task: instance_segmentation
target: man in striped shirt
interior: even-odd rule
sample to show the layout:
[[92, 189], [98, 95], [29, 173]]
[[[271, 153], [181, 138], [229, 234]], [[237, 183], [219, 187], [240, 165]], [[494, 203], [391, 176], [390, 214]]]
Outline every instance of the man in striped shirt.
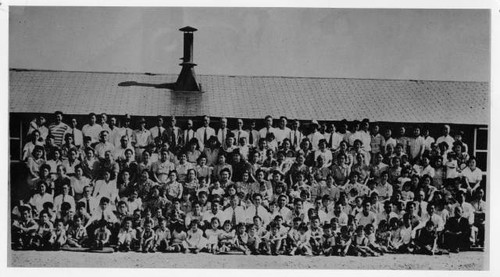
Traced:
[[59, 147], [63, 144], [64, 140], [63, 140], [65, 132], [71, 128], [66, 124], [62, 122], [63, 117], [63, 113], [61, 111], [57, 111], [54, 113], [55, 117], [55, 122], [49, 126], [49, 131], [50, 133], [54, 138], [55, 145]]

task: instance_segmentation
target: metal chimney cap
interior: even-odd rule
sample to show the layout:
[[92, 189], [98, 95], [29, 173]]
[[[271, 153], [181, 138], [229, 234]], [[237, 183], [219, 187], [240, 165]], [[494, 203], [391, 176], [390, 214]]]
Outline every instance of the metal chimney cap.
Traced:
[[179, 30], [183, 32], [193, 32], [197, 31], [197, 29], [190, 26], [185, 26], [187, 27], [184, 27], [180, 29]]

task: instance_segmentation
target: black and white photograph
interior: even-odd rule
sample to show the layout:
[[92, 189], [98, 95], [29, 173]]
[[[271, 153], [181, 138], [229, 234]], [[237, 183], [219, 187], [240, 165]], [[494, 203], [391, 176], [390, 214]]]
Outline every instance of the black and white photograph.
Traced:
[[490, 242], [491, 165], [492, 84], [491, 77], [492, 10], [487, 8], [415, 8], [146, 6], [26, 6], [20, 3], [8, 6], [8, 113], [8, 156], [7, 177], [2, 175], [8, 195], [6, 229], [7, 266], [17, 268], [127, 268], [425, 270], [488, 271], [492, 263]]

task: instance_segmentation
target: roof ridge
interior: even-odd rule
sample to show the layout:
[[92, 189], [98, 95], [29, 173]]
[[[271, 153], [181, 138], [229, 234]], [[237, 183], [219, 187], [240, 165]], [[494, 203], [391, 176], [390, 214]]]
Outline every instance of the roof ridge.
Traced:
[[[315, 77], [293, 76], [268, 76], [246, 75], [205, 74], [197, 74], [197, 76], [219, 77], [242, 78], [269, 78], [276, 79], [280, 78], [287, 79], [312, 79], [329, 80], [333, 79], [342, 80], [368, 80], [375, 81], [414, 82], [418, 83], [419, 82], [438, 82], [461, 83], [479, 83], [488, 84], [491, 82], [485, 81], [465, 81], [443, 80], [431, 80], [409, 79], [394, 79], [372, 78], [364, 78], [342, 77]], [[163, 73], [141, 72], [120, 72], [98, 71], [63, 70], [45, 69], [37, 69], [15, 68], [9, 68], [9, 71], [13, 71], [20, 72], [24, 71], [35, 72], [58, 72], [81, 73], [108, 74], [116, 74], [137, 75], [137, 74], [153, 76], [177, 76], [179, 73]]]

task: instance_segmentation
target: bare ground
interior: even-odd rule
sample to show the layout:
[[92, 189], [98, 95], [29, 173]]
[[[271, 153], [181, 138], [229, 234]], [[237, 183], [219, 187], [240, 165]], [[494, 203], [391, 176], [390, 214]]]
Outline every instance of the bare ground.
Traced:
[[16, 267], [119, 267], [142, 268], [210, 268], [297, 269], [385, 269], [404, 270], [408, 269], [419, 270], [487, 270], [486, 260], [487, 254], [483, 252], [465, 252], [440, 256], [432, 256], [392, 254], [379, 257], [340, 257], [262, 256], [225, 255], [214, 255], [205, 253], [193, 254], [152, 253], [147, 254], [137, 253], [115, 253], [109, 254], [59, 251], [55, 252], [23, 251], [9, 251], [9, 266]]

